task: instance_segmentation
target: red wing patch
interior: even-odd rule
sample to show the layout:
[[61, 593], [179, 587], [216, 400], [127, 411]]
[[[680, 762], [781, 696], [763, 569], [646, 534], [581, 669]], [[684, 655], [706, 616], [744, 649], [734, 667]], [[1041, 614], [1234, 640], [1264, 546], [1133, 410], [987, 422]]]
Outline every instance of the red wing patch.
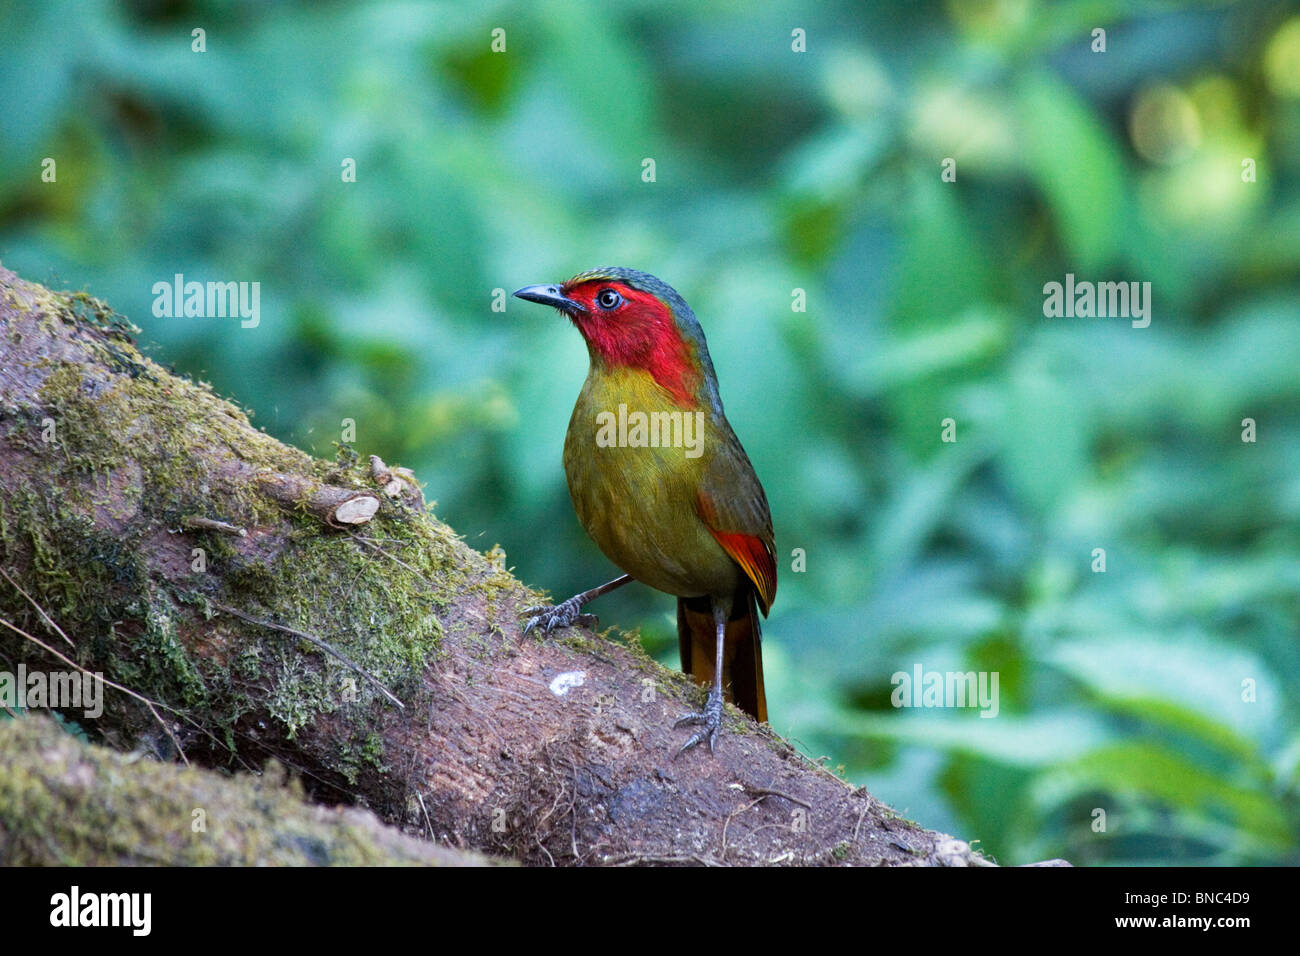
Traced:
[[740, 566], [747, 576], [754, 584], [759, 605], [766, 616], [774, 598], [777, 584], [775, 558], [767, 544], [755, 535], [721, 532], [706, 524], [710, 532], [722, 547]]

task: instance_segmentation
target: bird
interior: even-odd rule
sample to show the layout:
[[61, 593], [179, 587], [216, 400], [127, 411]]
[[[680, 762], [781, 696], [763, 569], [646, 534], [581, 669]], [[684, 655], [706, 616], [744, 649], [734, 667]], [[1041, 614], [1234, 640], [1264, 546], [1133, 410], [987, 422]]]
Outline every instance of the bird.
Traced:
[[595, 621], [581, 610], [593, 600], [634, 580], [677, 597], [677, 623], [682, 670], [709, 690], [702, 711], [684, 715], [675, 725], [698, 727], [677, 753], [681, 754], [705, 741], [713, 754], [726, 698], [760, 722], [768, 720], [762, 666], [760, 613], [766, 617], [776, 594], [777, 574], [773, 524], [764, 488], [724, 412], [714, 368], [700, 323], [679, 292], [651, 274], [624, 267], [605, 267], [577, 274], [563, 283], [525, 286], [512, 295], [554, 308], [571, 320], [587, 344], [590, 368], [573, 410], [564, 443], [563, 464], [573, 508], [590, 538], [623, 575], [559, 603], [528, 608], [524, 633]]

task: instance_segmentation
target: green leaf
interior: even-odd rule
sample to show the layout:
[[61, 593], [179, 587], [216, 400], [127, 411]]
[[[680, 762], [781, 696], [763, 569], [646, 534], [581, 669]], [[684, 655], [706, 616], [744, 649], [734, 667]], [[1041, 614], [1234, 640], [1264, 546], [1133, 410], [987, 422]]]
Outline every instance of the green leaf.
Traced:
[[[1092, 640], [1071, 640], [1052, 649], [1046, 659], [1078, 679], [1110, 706], [1160, 724], [1187, 732], [1213, 746], [1252, 761], [1262, 761], [1258, 745], [1274, 731], [1280, 704], [1278, 686], [1266, 666], [1250, 652], [1192, 635], [1174, 643], [1148, 634], [1135, 633]], [[1243, 702], [1243, 680], [1253, 680], [1255, 701]]]
[[1001, 716], [989, 719], [971, 715], [959, 716], [844, 715], [836, 720], [832, 731], [855, 736], [964, 753], [1001, 763], [1029, 767], [1045, 767], [1095, 748], [1107, 738], [1107, 732], [1096, 718], [1083, 712], [1060, 711], [1036, 716]]
[[1019, 81], [1017, 97], [1027, 169], [1050, 205], [1072, 265], [1084, 274], [1115, 260], [1124, 231], [1123, 221], [1128, 202], [1128, 186], [1118, 144], [1114, 142], [1086, 103], [1068, 86], [1046, 73], [1029, 73]]
[[1274, 848], [1293, 845], [1296, 837], [1289, 827], [1286, 810], [1269, 795], [1255, 787], [1243, 786], [1219, 772], [1203, 768], [1159, 745], [1138, 741], [1125, 741], [1106, 745], [1065, 763], [1039, 778], [1031, 787], [1031, 801], [1044, 812], [1088, 792], [1137, 795], [1197, 815], [1227, 814], [1235, 828]]

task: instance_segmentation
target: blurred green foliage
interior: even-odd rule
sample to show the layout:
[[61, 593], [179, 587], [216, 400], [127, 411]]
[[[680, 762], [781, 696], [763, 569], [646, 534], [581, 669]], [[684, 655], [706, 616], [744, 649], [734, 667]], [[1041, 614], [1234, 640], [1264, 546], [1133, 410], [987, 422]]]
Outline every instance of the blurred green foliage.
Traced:
[[[1300, 19], [1287, 4], [997, 0], [915, 3], [803, 2], [303, 3], [43, 0], [0, 7], [0, 260], [31, 279], [92, 291], [142, 326], [158, 357], [252, 408], [267, 431], [325, 456], [353, 418], [357, 450], [416, 468], [443, 517], [481, 549], [500, 542], [521, 578], [563, 596], [613, 575], [573, 518], [558, 458], [587, 357], [576, 332], [546, 311], [514, 300], [492, 312], [493, 293], [609, 264], [645, 268], [679, 288], [704, 322], [730, 416], [768, 490], [784, 563], [766, 643], [773, 725], [915, 819], [969, 837], [1007, 863], [1062, 855], [1076, 862], [1300, 863], [1300, 540]], [[180, 272], [192, 279], [260, 281], [263, 322], [153, 318], [151, 286]], [[1001, 712], [893, 709], [891, 674], [924, 669], [998, 671]], [[1043, 283], [1078, 278], [1151, 282], [1153, 321], [1043, 318]], [[665, 661], [675, 660], [671, 599], [636, 588], [598, 604], [604, 622], [636, 627]], [[42, 158], [57, 160], [57, 183], [40, 181]], [[956, 420], [957, 443], [939, 441], [942, 419]], [[1242, 419], [1257, 421], [1258, 442], [1241, 441]], [[790, 572], [792, 549], [806, 550], [807, 571]], [[940, 180], [943, 158], [956, 159], [956, 183]], [[193, 28], [206, 29], [206, 53], [191, 51]], [[1106, 548], [1106, 573], [1092, 571], [1093, 548]], [[356, 159], [357, 182], [342, 182], [343, 159]], [[792, 311], [793, 289], [807, 290], [807, 312]], [[506, 52], [489, 48], [495, 27], [506, 29]], [[793, 29], [806, 30], [807, 52], [792, 51]], [[656, 160], [656, 182], [640, 178], [645, 157]]]

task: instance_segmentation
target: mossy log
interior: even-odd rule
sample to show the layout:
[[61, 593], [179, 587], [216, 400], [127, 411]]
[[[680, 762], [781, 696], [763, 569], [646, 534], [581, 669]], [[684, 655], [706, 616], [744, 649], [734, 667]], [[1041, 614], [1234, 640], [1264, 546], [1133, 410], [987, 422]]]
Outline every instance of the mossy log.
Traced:
[[0, 669], [66, 671], [74, 664], [111, 681], [97, 719], [63, 713], [106, 747], [222, 770], [259, 772], [272, 758], [295, 775], [312, 802], [369, 807], [381, 820], [438, 844], [469, 848], [530, 863], [573, 865], [654, 863], [840, 865], [984, 863], [964, 845], [903, 820], [881, 803], [798, 754], [788, 743], [729, 706], [715, 757], [703, 748], [674, 759], [683, 738], [673, 719], [700, 705], [702, 690], [648, 658], [633, 639], [581, 629], [523, 637], [519, 611], [543, 599], [434, 518], [417, 494], [377, 494], [378, 510], [366, 524], [339, 529], [320, 516], [321, 488], [376, 493], [392, 482], [393, 472], [345, 452], [337, 463], [319, 461], [268, 436], [207, 386], [172, 375], [137, 350], [129, 323], [85, 293], [54, 293], [0, 268], [0, 569]]
[[0, 753], [5, 757], [0, 776], [0, 866], [237, 865], [367, 866], [372, 865], [484, 865], [495, 861], [474, 852], [443, 847], [385, 825], [371, 812], [353, 807], [327, 808], [305, 802], [301, 782], [272, 761], [261, 775], [241, 774], [235, 777], [215, 771], [145, 760], [81, 741], [46, 716], [28, 715], [21, 719], [0, 721]]

